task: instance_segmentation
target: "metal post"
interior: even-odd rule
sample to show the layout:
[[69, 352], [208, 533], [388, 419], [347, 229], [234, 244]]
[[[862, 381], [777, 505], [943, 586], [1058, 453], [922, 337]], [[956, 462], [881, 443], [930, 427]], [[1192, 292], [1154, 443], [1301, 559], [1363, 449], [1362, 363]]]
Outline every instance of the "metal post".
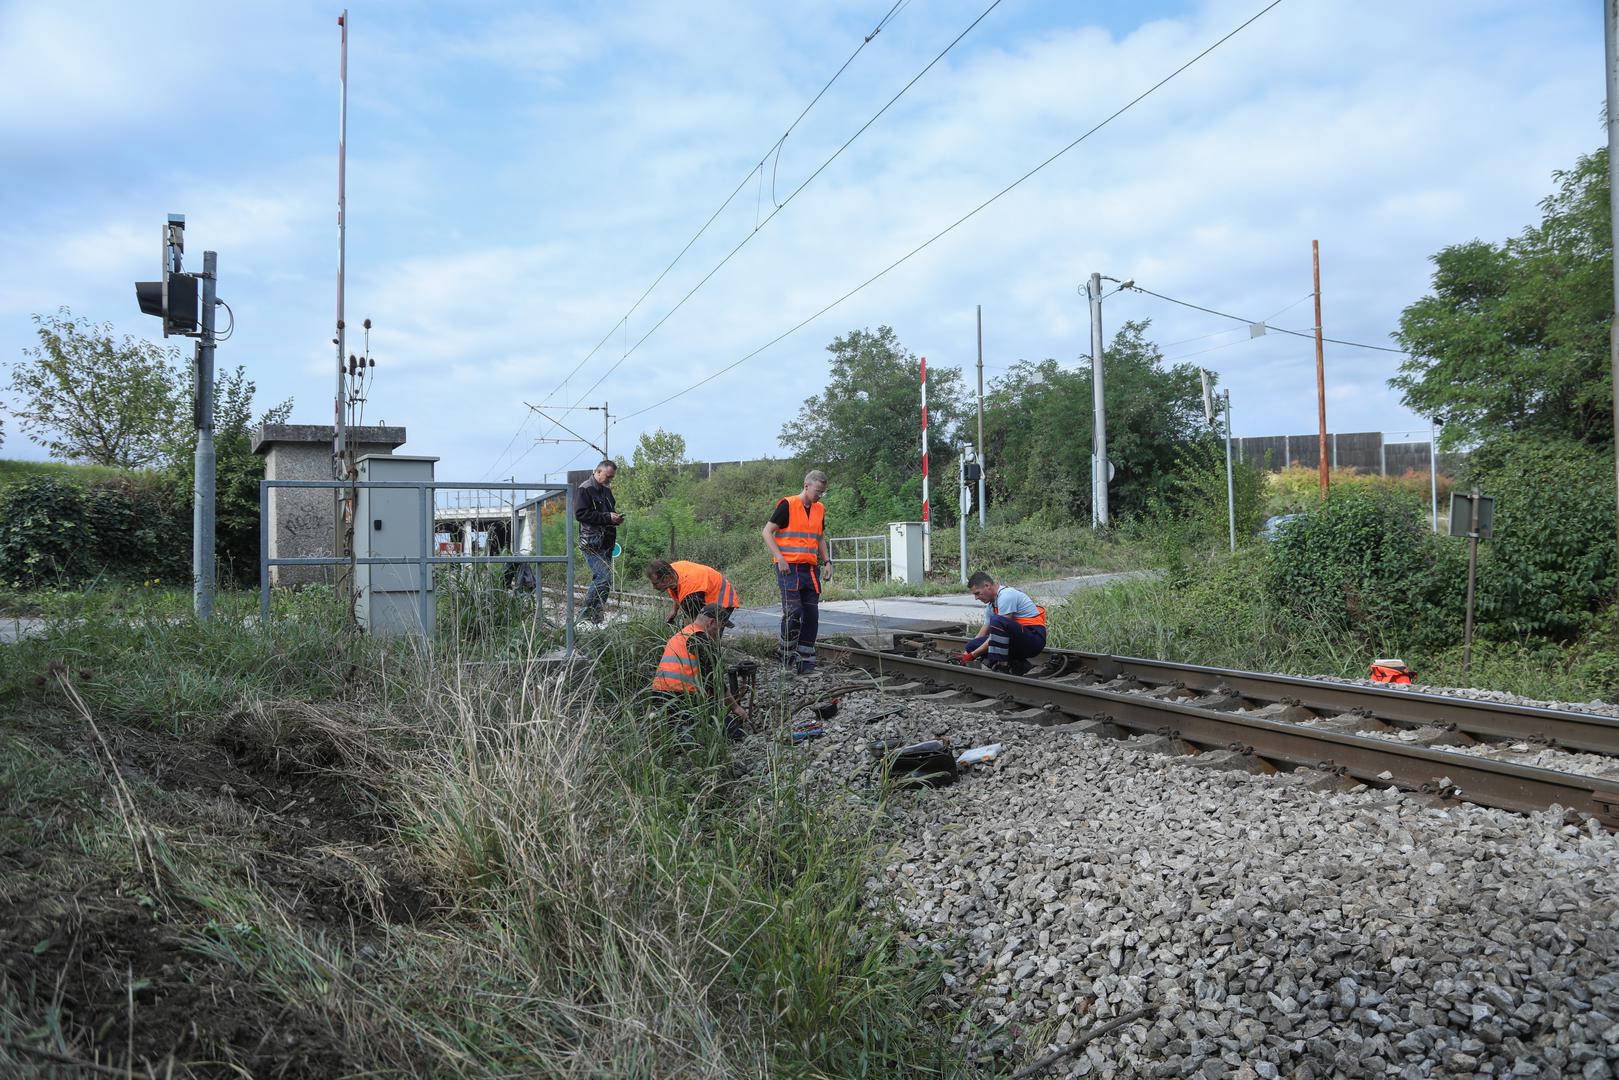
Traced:
[[968, 579], [967, 554], [967, 513], [965, 508], [970, 495], [966, 478], [966, 464], [973, 448], [969, 445], [958, 456], [958, 519], [960, 574], [961, 583], [965, 585]]
[[978, 515], [980, 530], [986, 526], [986, 486], [987, 480], [982, 460], [985, 445], [984, 436], [984, 404], [982, 306], [977, 305], [977, 372], [978, 436], [977, 445], [980, 457], [980, 469], [977, 483]]
[[[345, 406], [346, 402], [344, 292], [346, 241], [346, 203], [345, 188], [347, 89], [347, 23], [348, 13], [345, 8], [338, 21], [340, 28], [340, 118], [338, 152], [338, 197], [337, 201], [338, 255], [336, 286], [336, 331], [335, 342], [337, 366], [333, 455], [333, 477], [339, 479], [346, 478], [346, 451]], [[333, 491], [340, 498], [342, 493]]]
[[1379, 475], [1387, 477], [1386, 449], [1386, 441], [1383, 433], [1379, 433]]
[[[1619, 251], [1619, 0], [1603, 0], [1604, 22], [1607, 132], [1608, 136], [1608, 169], [1612, 239], [1612, 250]], [[1614, 413], [1616, 485], [1619, 485], [1619, 321], [1610, 325], [1610, 366]], [[1615, 260], [1613, 270], [1613, 291], [1615, 303], [1619, 303], [1619, 260]]]
[[1090, 277], [1089, 294], [1091, 321], [1091, 340], [1094, 420], [1093, 457], [1093, 502], [1096, 524], [1102, 526], [1109, 525], [1108, 476], [1103, 360], [1103, 336], [1101, 316], [1101, 275], [1094, 272]]
[[1312, 240], [1315, 321], [1316, 366], [1318, 389], [1319, 446], [1318, 452], [1320, 497], [1326, 499], [1329, 485], [1329, 469], [1327, 455], [1327, 429], [1324, 384], [1324, 355], [1322, 329], [1319, 259], [1319, 240]]
[[205, 250], [202, 287], [201, 335], [196, 348], [195, 406], [197, 434], [194, 462], [194, 524], [193, 547], [194, 607], [197, 619], [205, 622], [212, 617], [215, 595], [215, 485], [216, 459], [214, 441], [214, 390], [215, 310], [217, 295], [217, 254]]
[[431, 493], [428, 482], [418, 482], [421, 537], [418, 558], [419, 580], [419, 617], [421, 633], [424, 641], [430, 640], [433, 620], [430, 611], [431, 565], [428, 560], [432, 542], [433, 523]]
[[1438, 524], [1437, 475], [1436, 423], [1431, 420], [1430, 425], [1430, 477], [1432, 520], [1433, 531], [1437, 534], [1439, 530]]
[[1224, 392], [1225, 416], [1225, 442], [1230, 548], [1233, 553], [1236, 549], [1236, 539], [1232, 453], [1232, 436], [1230, 392], [1228, 388]]
[[1332, 433], [1331, 438], [1331, 462], [1332, 468], [1339, 468], [1338, 441], [1338, 433]]
[[924, 574], [931, 572], [931, 520], [929, 494], [928, 414], [927, 408], [926, 358], [920, 357], [922, 467], [922, 520], [923, 542], [923, 566]]
[[1471, 649], [1473, 634], [1475, 589], [1478, 545], [1479, 541], [1478, 531], [1479, 489], [1475, 486], [1471, 492], [1471, 504], [1468, 536], [1469, 552], [1468, 581], [1467, 579], [1464, 648], [1464, 673], [1470, 673]]
[[261, 479], [259, 501], [259, 560], [261, 625], [267, 627], [271, 617], [268, 555], [269, 537], [268, 489], [266, 481]]
[[571, 484], [566, 484], [565, 511], [565, 551], [567, 556], [565, 579], [565, 651], [569, 657], [573, 656], [575, 625], [574, 591], [575, 587], [574, 542], [574, 505], [576, 490]]
[[602, 447], [604, 459], [610, 459], [609, 446], [609, 437], [610, 421], [609, 402], [604, 401], [602, 409], [604, 422], [603, 441]]

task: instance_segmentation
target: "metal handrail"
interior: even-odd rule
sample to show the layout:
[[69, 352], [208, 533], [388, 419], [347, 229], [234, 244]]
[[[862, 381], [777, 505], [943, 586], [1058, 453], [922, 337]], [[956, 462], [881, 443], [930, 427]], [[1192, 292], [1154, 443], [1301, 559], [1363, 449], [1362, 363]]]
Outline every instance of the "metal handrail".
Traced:
[[[419, 569], [419, 617], [423, 635], [432, 621], [431, 602], [431, 566], [445, 564], [532, 564], [561, 563], [566, 565], [565, 630], [565, 651], [571, 658], [574, 646], [574, 603], [575, 569], [571, 553], [574, 540], [573, 489], [566, 485], [507, 482], [385, 481], [354, 481], [336, 478], [325, 480], [260, 480], [260, 622], [267, 626], [271, 620], [269, 568], [279, 566], [417, 565]], [[390, 489], [417, 490], [422, 531], [420, 553], [416, 556], [384, 557], [329, 556], [269, 558], [269, 491], [274, 488], [331, 490]], [[430, 492], [442, 490], [543, 491], [542, 499], [562, 495], [566, 499], [565, 530], [566, 555], [544, 555], [538, 523], [534, 531], [535, 555], [443, 556], [432, 554], [435, 517]], [[535, 593], [536, 612], [540, 609], [542, 590], [536, 570]], [[514, 503], [512, 539], [516, 540], [516, 508]]]
[[[854, 591], [859, 594], [863, 586], [862, 577], [866, 586], [886, 575], [890, 561], [889, 548], [890, 539], [888, 533], [862, 536], [829, 537], [827, 541], [829, 562], [835, 565], [839, 563], [853, 564], [855, 580]], [[839, 558], [835, 553], [835, 544], [844, 544], [853, 546], [853, 554]], [[880, 556], [873, 554], [872, 548], [875, 543], [881, 543], [883, 552]], [[875, 575], [870, 568], [875, 563], [879, 569]]]

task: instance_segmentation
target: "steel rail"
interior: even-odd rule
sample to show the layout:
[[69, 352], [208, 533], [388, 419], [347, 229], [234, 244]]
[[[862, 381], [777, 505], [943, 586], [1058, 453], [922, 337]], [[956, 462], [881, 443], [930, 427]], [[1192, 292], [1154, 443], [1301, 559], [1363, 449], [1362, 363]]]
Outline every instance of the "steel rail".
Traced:
[[1529, 812], [1557, 805], [1597, 819], [1610, 828], [1619, 828], [1619, 781], [1495, 761], [1474, 756], [1232, 713], [1148, 696], [1016, 676], [891, 653], [841, 646], [817, 645], [826, 658], [880, 674], [904, 676], [1083, 719], [1095, 719], [1136, 733], [1159, 734], [1204, 749], [1233, 750], [1275, 765], [1316, 768], [1351, 776], [1370, 785], [1387, 785], [1519, 812]]
[[[1482, 739], [1539, 741], [1563, 749], [1619, 756], [1619, 719], [1599, 715], [1411, 691], [1333, 683], [1299, 677], [1062, 649], [1047, 649], [1046, 655], [1059, 656], [1078, 664], [1078, 671], [1103, 681], [1127, 677], [1149, 686], [1179, 685], [1199, 692], [1231, 694], [1237, 707], [1288, 701], [1325, 716], [1361, 710], [1386, 723], [1408, 727], [1439, 726]], [[904, 640], [928, 639], [955, 646], [967, 641], [960, 635], [908, 633], [896, 635], [896, 647]]]

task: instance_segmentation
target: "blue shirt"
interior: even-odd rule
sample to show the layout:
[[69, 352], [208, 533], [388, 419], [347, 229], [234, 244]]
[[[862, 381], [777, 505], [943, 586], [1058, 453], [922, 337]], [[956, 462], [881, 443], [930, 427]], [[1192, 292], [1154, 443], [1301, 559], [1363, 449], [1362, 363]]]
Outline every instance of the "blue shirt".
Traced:
[[1032, 618], [1038, 616], [1039, 610], [1033, 601], [1023, 592], [1008, 586], [1001, 586], [993, 603], [986, 604], [985, 619], [995, 614], [1012, 617]]

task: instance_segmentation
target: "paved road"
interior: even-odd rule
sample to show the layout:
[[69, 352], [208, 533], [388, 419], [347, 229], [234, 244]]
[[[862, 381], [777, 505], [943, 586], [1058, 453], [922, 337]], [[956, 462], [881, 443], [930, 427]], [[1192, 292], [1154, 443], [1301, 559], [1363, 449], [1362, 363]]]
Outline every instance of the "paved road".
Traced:
[[15, 642], [26, 636], [31, 636], [42, 632], [45, 624], [43, 619], [28, 617], [19, 617], [5, 616], [0, 618], [0, 644]]

